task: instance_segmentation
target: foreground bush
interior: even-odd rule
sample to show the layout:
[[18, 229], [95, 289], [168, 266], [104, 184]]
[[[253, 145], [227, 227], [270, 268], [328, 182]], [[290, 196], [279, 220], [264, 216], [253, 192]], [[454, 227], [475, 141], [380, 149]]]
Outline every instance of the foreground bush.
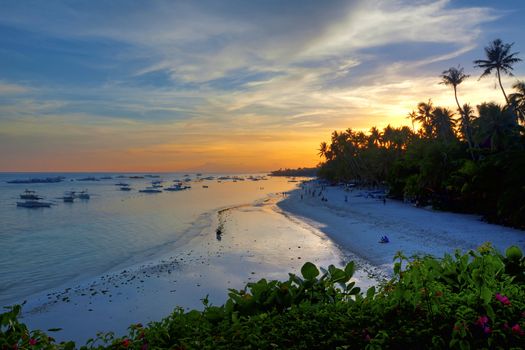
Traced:
[[[301, 270], [302, 278], [291, 273], [288, 280], [283, 282], [262, 280], [249, 284], [242, 290], [230, 289], [229, 298], [223, 306], [212, 306], [204, 299], [205, 310], [185, 312], [180, 308], [163, 320], [144, 326], [139, 324], [130, 326], [127, 337], [117, 338], [111, 334], [101, 334], [80, 349], [264, 349], [428, 349], [525, 348], [525, 259], [519, 247], [510, 247], [504, 257], [486, 245], [476, 250], [463, 255], [458, 252], [440, 259], [429, 257], [416, 257], [408, 259], [399, 253], [395, 256], [394, 277], [377, 289], [373, 287], [364, 293], [350, 281], [355, 269], [352, 261], [343, 270], [333, 266], [319, 271], [312, 263], [306, 263]], [[30, 331], [17, 320], [20, 310], [18, 305], [0, 316], [0, 349], [74, 349], [74, 342], [58, 343], [42, 331]]]

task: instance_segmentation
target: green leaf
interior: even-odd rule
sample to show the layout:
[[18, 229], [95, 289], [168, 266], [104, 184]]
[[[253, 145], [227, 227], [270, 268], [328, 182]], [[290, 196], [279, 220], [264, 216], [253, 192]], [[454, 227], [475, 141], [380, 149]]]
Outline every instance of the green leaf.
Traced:
[[355, 271], [355, 263], [352, 261], [350, 261], [346, 266], [344, 269], [345, 273], [350, 277], [352, 277]]
[[349, 292], [350, 295], [357, 295], [359, 294], [361, 290], [360, 287], [356, 287], [352, 288]]
[[346, 273], [342, 270], [338, 269], [334, 269], [331, 273], [331, 277], [330, 279], [332, 283], [341, 282], [346, 282], [350, 279], [349, 278]]
[[482, 287], [481, 288], [481, 297], [484, 302], [484, 303], [489, 304], [492, 298], [492, 293], [490, 289], [484, 286]]
[[316, 278], [319, 274], [319, 270], [317, 268], [314, 264], [310, 262], [306, 262], [301, 269], [301, 273], [306, 280], [312, 280]]
[[375, 293], [375, 287], [373, 286], [369, 288], [366, 293], [366, 298], [368, 299], [372, 299], [374, 297]]

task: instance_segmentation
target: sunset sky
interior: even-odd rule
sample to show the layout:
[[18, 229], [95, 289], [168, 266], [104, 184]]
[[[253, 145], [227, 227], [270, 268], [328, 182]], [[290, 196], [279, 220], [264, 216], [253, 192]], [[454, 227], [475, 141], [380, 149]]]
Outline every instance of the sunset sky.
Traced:
[[[373, 126], [411, 124], [406, 116], [421, 101], [433, 100], [435, 104], [455, 107], [452, 90], [439, 84], [441, 71], [461, 64], [472, 77], [459, 87], [460, 102], [475, 105], [483, 101], [504, 102], [494, 76], [478, 80], [481, 70], [473, 68], [472, 60], [484, 58], [483, 47], [496, 38], [515, 43], [512, 51], [523, 52], [518, 56], [525, 60], [525, 1], [427, 1], [423, 0], [309, 1], [126, 1], [0, 1], [0, 171], [264, 171], [286, 167], [312, 166], [318, 163], [317, 149], [321, 141], [328, 141], [332, 130], [356, 129], [367, 130]], [[515, 76], [503, 79], [508, 92], [516, 79], [525, 79], [525, 65], [524, 61], [515, 65]]]

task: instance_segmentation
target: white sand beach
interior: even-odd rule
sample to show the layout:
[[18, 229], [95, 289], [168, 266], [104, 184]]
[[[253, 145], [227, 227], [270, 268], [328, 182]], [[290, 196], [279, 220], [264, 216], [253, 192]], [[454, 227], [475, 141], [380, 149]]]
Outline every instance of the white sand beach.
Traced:
[[[413, 254], [431, 254], [439, 257], [456, 249], [469, 250], [489, 240], [500, 251], [513, 244], [525, 248], [525, 232], [482, 222], [479, 217], [442, 212], [418, 208], [396, 201], [367, 198], [369, 191], [359, 190], [347, 192], [337, 187], [326, 187], [319, 196], [319, 184], [311, 183], [304, 189], [293, 190], [285, 195], [275, 194], [251, 204], [224, 208], [201, 218], [185, 244], [174, 247], [161, 258], [122, 269], [74, 286], [67, 286], [29, 298], [24, 308], [24, 321], [31, 327], [45, 330], [54, 327], [64, 328], [54, 336], [59, 340], [70, 339], [83, 343], [100, 331], [114, 331], [121, 336], [130, 324], [160, 320], [178, 306], [185, 308], [202, 308], [201, 299], [207, 296], [213, 305], [224, 304], [229, 288], [242, 288], [246, 283], [260, 279], [286, 279], [289, 272], [298, 273], [304, 262], [311, 261], [320, 266], [341, 265], [350, 260], [357, 261], [358, 269], [355, 278], [358, 285], [365, 289], [391, 274], [392, 259], [398, 250], [409, 256]], [[386, 244], [377, 243], [382, 235], [387, 235], [391, 242]], [[221, 226], [220, 237], [215, 231]], [[307, 189], [316, 191], [315, 197]]]
[[[341, 187], [325, 187], [314, 181], [306, 183], [303, 190], [292, 191], [289, 196], [277, 205], [285, 211], [323, 232], [344, 250], [348, 250], [387, 272], [391, 272], [392, 260], [397, 251], [401, 251], [407, 256], [418, 254], [428, 254], [440, 257], [457, 249], [464, 251], [476, 248], [485, 242], [491, 242], [494, 247], [501, 251], [513, 244], [525, 249], [525, 232], [511, 228], [485, 223], [479, 216], [458, 214], [417, 207], [400, 201], [390, 200], [383, 201], [382, 196], [367, 190], [356, 190], [346, 191]], [[390, 243], [379, 243], [380, 238], [385, 235], [389, 237]]]

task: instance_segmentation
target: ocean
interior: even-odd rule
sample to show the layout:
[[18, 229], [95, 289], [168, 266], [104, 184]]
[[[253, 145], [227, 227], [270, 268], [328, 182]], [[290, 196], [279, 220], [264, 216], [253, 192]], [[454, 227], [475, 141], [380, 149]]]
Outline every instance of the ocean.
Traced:
[[[252, 202], [264, 198], [270, 193], [279, 193], [294, 189], [298, 185], [286, 178], [272, 177], [260, 181], [198, 180], [197, 174], [189, 174], [191, 189], [173, 192], [164, 192], [156, 194], [141, 193], [137, 191], [151, 185], [152, 180], [162, 180], [165, 187], [171, 185], [175, 179], [184, 179], [184, 173], [155, 174], [158, 178], [129, 179], [130, 176], [143, 174], [73, 173], [1, 173], [0, 181], [0, 307], [17, 303], [35, 294], [69, 285], [151, 259], [176, 246], [180, 247], [189, 239], [194, 225], [206, 225], [218, 209]], [[35, 191], [53, 205], [49, 208], [25, 208], [16, 206], [20, 194], [26, 189]], [[59, 183], [11, 184], [6, 182], [15, 179], [40, 178], [62, 176], [66, 179]], [[62, 198], [65, 192], [87, 190], [91, 197], [87, 200], [75, 199], [73, 203], [65, 203]], [[133, 190], [128, 192], [120, 191], [118, 182], [129, 183]], [[100, 181], [78, 181], [88, 177], [95, 177]], [[226, 176], [223, 174], [203, 174], [202, 177], [215, 176]]]

